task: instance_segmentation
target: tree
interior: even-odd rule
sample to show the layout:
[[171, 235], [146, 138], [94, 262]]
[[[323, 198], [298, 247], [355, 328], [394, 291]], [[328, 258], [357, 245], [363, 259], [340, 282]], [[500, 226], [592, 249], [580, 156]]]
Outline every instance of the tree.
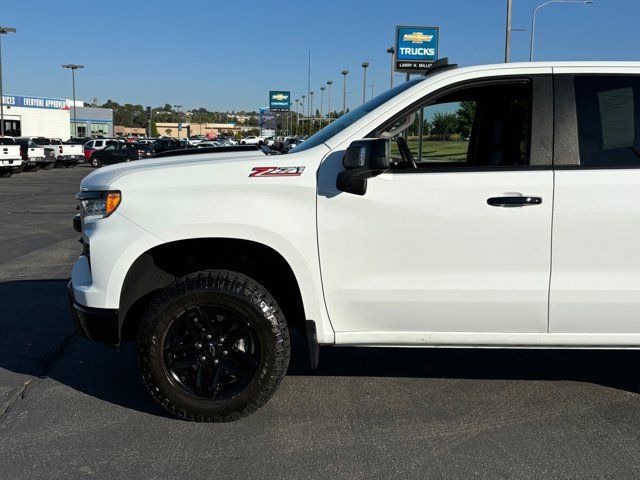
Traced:
[[432, 129], [433, 133], [437, 134], [442, 136], [443, 141], [446, 146], [446, 139], [447, 135], [454, 133], [458, 124], [458, 118], [456, 114], [448, 113], [436, 112], [432, 120]]
[[462, 135], [467, 137], [470, 135], [475, 115], [476, 105], [475, 101], [462, 101], [459, 108], [456, 113], [457, 117], [457, 126], [458, 132]]

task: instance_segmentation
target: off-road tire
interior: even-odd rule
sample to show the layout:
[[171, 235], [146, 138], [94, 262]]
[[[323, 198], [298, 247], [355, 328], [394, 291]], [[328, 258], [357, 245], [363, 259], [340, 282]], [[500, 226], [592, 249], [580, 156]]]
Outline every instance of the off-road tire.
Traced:
[[[223, 270], [208, 270], [193, 273], [178, 279], [159, 293], [146, 310], [139, 326], [136, 345], [137, 362], [142, 380], [150, 394], [159, 404], [173, 415], [184, 420], [200, 422], [226, 422], [236, 420], [253, 413], [269, 400], [286, 374], [290, 356], [290, 342], [288, 326], [282, 312], [274, 299], [265, 288], [249, 277], [240, 273]], [[205, 399], [192, 395], [175, 383], [165, 365], [163, 353], [165, 337], [173, 322], [188, 309], [196, 305], [203, 305], [213, 303], [240, 313], [256, 332], [262, 354], [254, 374], [246, 387], [230, 398], [219, 400]]]

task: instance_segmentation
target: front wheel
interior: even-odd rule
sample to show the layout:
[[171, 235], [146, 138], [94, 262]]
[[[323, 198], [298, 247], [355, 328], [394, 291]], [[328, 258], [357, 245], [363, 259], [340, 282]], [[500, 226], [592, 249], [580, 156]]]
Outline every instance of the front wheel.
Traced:
[[156, 401], [175, 416], [191, 421], [212, 422], [223, 422], [235, 420], [254, 412], [268, 401], [285, 375], [288, 366], [290, 353], [289, 332], [284, 316], [273, 297], [259, 284], [243, 274], [221, 270], [210, 270], [191, 274], [177, 280], [162, 291], [147, 309], [140, 325], [137, 338], [137, 360], [143, 382]]
[[96, 157], [92, 157], [91, 160], [91, 165], [96, 168], [98, 168], [102, 165], [101, 164], [100, 160]]

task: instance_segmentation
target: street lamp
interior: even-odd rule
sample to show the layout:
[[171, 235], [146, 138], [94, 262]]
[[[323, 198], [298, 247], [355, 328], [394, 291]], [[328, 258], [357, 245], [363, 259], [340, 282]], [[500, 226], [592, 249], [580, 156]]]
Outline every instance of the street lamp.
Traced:
[[324, 92], [326, 88], [327, 87], [322, 86], [321, 88], [320, 86], [321, 93], [320, 112], [320, 129], [322, 129], [323, 121], [323, 110], [324, 96]]
[[84, 67], [83, 65], [73, 64], [62, 65], [62, 68], [70, 69], [72, 73], [72, 81], [73, 103], [73, 132], [75, 137], [78, 137], [77, 130], [77, 123], [76, 106], [75, 83], [75, 71], [78, 69], [83, 69]]
[[346, 76], [349, 74], [349, 70], [344, 70], [340, 73], [343, 75], [343, 108], [342, 113], [345, 114], [346, 112]]
[[298, 133], [299, 119], [299, 99], [295, 99], [296, 109], [296, 134]]
[[391, 55], [391, 59], [390, 78], [390, 88], [393, 88], [393, 83], [394, 77], [393, 79], [394, 69], [394, 55], [395, 51], [394, 47], [390, 47], [385, 51]]
[[178, 117], [178, 140], [180, 140], [181, 127], [180, 108], [182, 108], [182, 105], [173, 105], [173, 107], [177, 109]]
[[362, 63], [363, 73], [363, 90], [362, 103], [365, 103], [366, 99], [366, 70], [369, 65], [369, 62], [364, 62]]
[[326, 82], [328, 86], [328, 122], [330, 125], [331, 121], [331, 86], [333, 82], [334, 81], [330, 80]]
[[532, 16], [531, 34], [530, 45], [530, 61], [533, 61], [534, 53], [535, 26], [536, 17], [538, 10], [548, 5], [556, 3], [565, 3], [583, 5], [587, 5], [595, 3], [593, 0], [551, 0], [537, 6], [534, 10]]
[[5, 132], [4, 125], [4, 114], [3, 101], [2, 78], [2, 52], [1, 39], [3, 34], [16, 33], [17, 29], [10, 27], [4, 27], [0, 26], [0, 136], [4, 136]]
[[311, 91], [309, 92], [310, 98], [309, 96], [309, 101], [310, 107], [309, 105], [310, 128], [309, 132], [311, 136], [313, 130], [315, 118], [314, 119], [313, 108], [313, 97], [314, 93], [315, 92]]

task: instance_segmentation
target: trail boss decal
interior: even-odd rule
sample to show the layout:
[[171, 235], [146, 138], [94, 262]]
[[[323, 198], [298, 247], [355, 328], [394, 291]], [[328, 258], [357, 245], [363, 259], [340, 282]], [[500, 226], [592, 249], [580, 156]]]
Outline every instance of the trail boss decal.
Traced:
[[300, 176], [305, 168], [304, 166], [288, 167], [253, 167], [249, 177], [265, 177], [288, 176]]

